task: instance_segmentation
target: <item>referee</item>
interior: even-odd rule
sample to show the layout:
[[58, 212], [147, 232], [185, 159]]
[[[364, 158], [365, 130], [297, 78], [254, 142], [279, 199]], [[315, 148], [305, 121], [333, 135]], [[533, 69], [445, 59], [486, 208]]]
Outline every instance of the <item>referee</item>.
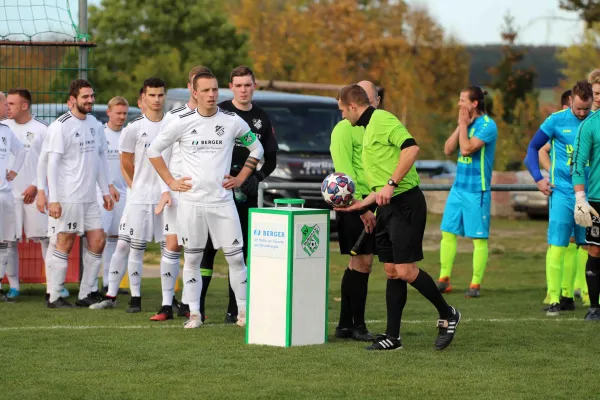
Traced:
[[[341, 305], [339, 323], [334, 334], [338, 338], [351, 338], [361, 341], [373, 341], [374, 337], [367, 329], [365, 321], [365, 311], [368, 289], [368, 282], [372, 267], [375, 244], [374, 235], [371, 234], [375, 226], [374, 205], [360, 211], [349, 213], [339, 213], [337, 219], [340, 253], [344, 255], [350, 255], [350, 260], [341, 282]], [[336, 172], [345, 173], [353, 179], [356, 185], [355, 198], [361, 199], [371, 193], [365, 180], [362, 164], [362, 151], [364, 131], [364, 127], [358, 126], [352, 126], [348, 120], [344, 119], [337, 124], [332, 132], [330, 150]], [[377, 108], [380, 101], [376, 85], [368, 81], [363, 81], [358, 84], [368, 93], [369, 103], [372, 107]], [[351, 250], [364, 230], [370, 233], [355, 256], [351, 254]]]
[[358, 211], [377, 203], [378, 207], [375, 228], [376, 243], [379, 260], [385, 264], [385, 271], [388, 278], [386, 290], [387, 322], [386, 333], [378, 336], [368, 350], [393, 350], [402, 348], [400, 333], [402, 312], [406, 302], [408, 282], [435, 306], [439, 313], [438, 334], [435, 344], [435, 349], [444, 350], [452, 341], [461, 317], [460, 312], [447, 304], [431, 276], [417, 267], [416, 262], [423, 259], [422, 243], [426, 224], [427, 208], [424, 196], [418, 185], [420, 181], [414, 165], [419, 149], [416, 142], [397, 118], [390, 113], [370, 106], [368, 95], [360, 85], [350, 85], [343, 88], [338, 95], [338, 103], [344, 117], [354, 126], [361, 126], [365, 128], [362, 157], [366, 180], [372, 192], [366, 198], [356, 201], [350, 206], [339, 211]]

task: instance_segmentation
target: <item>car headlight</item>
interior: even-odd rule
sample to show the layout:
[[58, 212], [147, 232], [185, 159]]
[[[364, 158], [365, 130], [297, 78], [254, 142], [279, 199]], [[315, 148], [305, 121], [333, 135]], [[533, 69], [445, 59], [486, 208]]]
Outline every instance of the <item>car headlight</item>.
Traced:
[[273, 172], [271, 173], [270, 177], [281, 179], [290, 180], [292, 179], [292, 173], [291, 169], [287, 166], [277, 165], [277, 166]]

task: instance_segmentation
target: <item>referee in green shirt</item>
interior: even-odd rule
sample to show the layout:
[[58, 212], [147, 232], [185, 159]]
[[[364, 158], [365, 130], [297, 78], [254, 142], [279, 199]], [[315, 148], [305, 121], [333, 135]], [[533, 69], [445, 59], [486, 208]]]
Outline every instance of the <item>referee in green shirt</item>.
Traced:
[[[372, 267], [375, 242], [373, 232], [375, 222], [374, 209], [374, 203], [370, 208], [366, 208], [360, 211], [349, 213], [338, 213], [337, 220], [340, 254], [350, 255], [350, 260], [341, 282], [341, 302], [339, 323], [335, 332], [336, 338], [351, 338], [361, 341], [374, 341], [374, 337], [367, 329], [365, 321], [365, 312], [368, 289], [368, 282]], [[364, 127], [358, 126], [352, 126], [348, 120], [344, 119], [337, 124], [332, 132], [330, 150], [336, 172], [340, 172], [350, 176], [355, 183], [356, 189], [354, 197], [360, 199], [369, 194], [370, 190], [366, 182], [362, 165], [362, 151], [364, 131]], [[370, 106], [377, 108], [380, 100], [376, 86], [372, 82], [363, 81], [358, 84], [367, 92]], [[362, 233], [365, 229], [369, 234], [355, 254], [350, 252]]]
[[422, 244], [427, 216], [427, 205], [423, 194], [419, 187], [420, 180], [414, 165], [419, 149], [416, 142], [399, 120], [392, 114], [383, 110], [377, 110], [370, 105], [368, 95], [360, 85], [350, 85], [343, 88], [338, 95], [338, 103], [344, 117], [354, 126], [361, 126], [365, 128], [363, 140], [362, 163], [367, 183], [371, 191], [365, 199], [354, 201], [351, 206], [337, 210], [352, 211], [361, 210], [374, 204], [378, 204], [375, 232], [378, 257], [385, 265], [385, 271], [388, 278], [386, 291], [387, 321], [386, 333], [378, 336], [373, 344], [366, 349], [373, 350], [393, 350], [402, 348], [400, 337], [401, 318], [407, 295], [407, 283], [409, 283], [434, 305], [439, 313], [438, 334], [435, 343], [435, 349], [444, 350], [452, 341], [461, 317], [460, 312], [447, 304], [430, 275], [417, 267], [416, 262], [423, 259]]

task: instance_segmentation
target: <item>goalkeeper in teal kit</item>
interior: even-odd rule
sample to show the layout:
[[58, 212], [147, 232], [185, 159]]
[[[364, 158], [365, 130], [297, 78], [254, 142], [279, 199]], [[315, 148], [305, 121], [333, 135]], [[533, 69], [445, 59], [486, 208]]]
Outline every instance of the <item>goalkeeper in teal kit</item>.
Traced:
[[[548, 290], [550, 298], [550, 305], [546, 310], [546, 316], [558, 316], [561, 311], [570, 311], [574, 310], [573, 292], [576, 270], [572, 264], [568, 269], [564, 262], [572, 231], [577, 245], [585, 245], [585, 230], [575, 224], [573, 216], [573, 208], [575, 204], [575, 198], [571, 176], [571, 170], [572, 156], [576, 133], [579, 127], [583, 125], [591, 110], [593, 95], [591, 85], [585, 81], [578, 81], [573, 88], [571, 96], [572, 100], [571, 107], [555, 113], [547, 118], [529, 144], [526, 162], [527, 167], [541, 192], [549, 197], [549, 221], [547, 239], [550, 246], [546, 257], [547, 269]], [[539, 166], [539, 151], [549, 140], [551, 144], [551, 158], [550, 179], [542, 177]], [[561, 290], [564, 282], [566, 283], [564, 292], [565, 296], [561, 298]]]
[[[600, 285], [600, 217], [596, 210], [600, 210], [600, 112], [595, 112], [580, 125], [575, 141], [573, 152], [571, 173], [575, 194], [574, 217], [577, 224], [586, 228], [586, 241], [588, 245], [588, 258], [586, 266], [586, 279], [590, 301], [590, 307], [585, 319], [592, 321], [600, 321], [600, 307], [599, 303]], [[589, 161], [589, 177], [586, 181], [586, 170]]]

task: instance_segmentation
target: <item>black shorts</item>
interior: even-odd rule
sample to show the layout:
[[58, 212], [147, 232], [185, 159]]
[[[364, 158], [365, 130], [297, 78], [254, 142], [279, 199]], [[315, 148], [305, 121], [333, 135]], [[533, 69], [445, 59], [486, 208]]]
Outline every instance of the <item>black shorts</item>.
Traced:
[[[358, 240], [364, 229], [364, 225], [360, 217], [361, 213], [357, 212], [350, 213], [337, 212], [336, 219], [339, 241], [340, 253], [350, 255], [350, 252]], [[359, 248], [356, 255], [361, 255], [376, 254], [375, 238], [375, 234], [368, 234]], [[374, 207], [370, 209], [373, 211]]]
[[[592, 220], [593, 226], [586, 228], [586, 243], [593, 245], [600, 246], [600, 218], [596, 217], [597, 216], [592, 215]], [[600, 202], [589, 201], [590, 206], [596, 210], [600, 210]]]
[[413, 263], [423, 259], [423, 250], [422, 246], [427, 216], [427, 205], [424, 195], [418, 186], [394, 197], [389, 205], [379, 207], [377, 211], [377, 219], [375, 232], [378, 255], [380, 262], [386, 263], [403, 264]]

